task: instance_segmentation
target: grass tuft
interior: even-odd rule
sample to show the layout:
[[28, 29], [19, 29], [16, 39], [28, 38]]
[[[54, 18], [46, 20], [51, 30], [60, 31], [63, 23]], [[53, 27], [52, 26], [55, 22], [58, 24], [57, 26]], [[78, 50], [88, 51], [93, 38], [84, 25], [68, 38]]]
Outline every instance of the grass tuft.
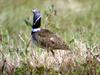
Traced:
[[[7, 1], [3, 0], [0, 0], [0, 75], [42, 75], [46, 74], [51, 75], [100, 75], [100, 24], [100, 1], [98, 0], [67, 0], [49, 1], [43, 0], [45, 1], [34, 0], [30, 1], [26, 0], [14, 0], [16, 1], [11, 0]], [[42, 16], [42, 27], [50, 30], [56, 33], [66, 42], [67, 42], [71, 49], [71, 51], [59, 51], [61, 50], [54, 51], [55, 53], [56, 58], [53, 57], [51, 53], [47, 53], [47, 51], [34, 46], [33, 48], [33, 45], [30, 39], [31, 37], [31, 31], [32, 19], [33, 15], [31, 10], [34, 8], [37, 8], [41, 10]]]

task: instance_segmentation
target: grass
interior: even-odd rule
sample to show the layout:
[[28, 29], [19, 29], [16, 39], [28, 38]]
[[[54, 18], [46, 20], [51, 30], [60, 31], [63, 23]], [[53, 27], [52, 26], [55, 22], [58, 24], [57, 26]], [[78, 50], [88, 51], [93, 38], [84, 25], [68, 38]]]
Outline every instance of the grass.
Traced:
[[[100, 1], [98, 0], [66, 0], [68, 1], [62, 0], [55, 1], [51, 0], [51, 1], [46, 0], [42, 1], [38, 0], [30, 0], [32, 1], [24, 0], [17, 0], [15, 1], [11, 0], [7, 1], [3, 0], [0, 0], [0, 66], [0, 74], [7, 75], [25, 75], [23, 74], [30, 75], [42, 75], [46, 72], [50, 75], [59, 75], [60, 73], [63, 75], [90, 75], [99, 75], [100, 73], [100, 62], [99, 58], [100, 42], [100, 21], [99, 23], [100, 17], [100, 9], [99, 11], [100, 5]], [[30, 17], [30, 24], [32, 19], [33, 15], [31, 10], [34, 8], [37, 8], [41, 10], [42, 14], [42, 27], [50, 30], [58, 34], [68, 44], [71, 48], [73, 52], [71, 54], [68, 52], [59, 51], [55, 51], [58, 61], [64, 57], [61, 64], [60, 69], [59, 67], [54, 60], [55, 60], [52, 56], [51, 54], [47, 55], [46, 51], [37, 47], [36, 46], [34, 50], [33, 44], [28, 45], [30, 37], [31, 37], [31, 27], [26, 25], [24, 21], [27, 17]], [[60, 55], [58, 54], [61, 53]], [[62, 56], [60, 57], [57, 56]]]

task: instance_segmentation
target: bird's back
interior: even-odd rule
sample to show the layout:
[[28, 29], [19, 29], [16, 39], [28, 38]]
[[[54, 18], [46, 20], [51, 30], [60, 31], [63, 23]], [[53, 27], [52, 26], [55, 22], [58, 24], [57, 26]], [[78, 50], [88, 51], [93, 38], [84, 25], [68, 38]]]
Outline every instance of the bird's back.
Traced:
[[48, 49], [56, 49], [65, 50], [69, 49], [69, 48], [64, 41], [55, 34], [52, 32], [46, 29], [41, 29], [41, 31], [34, 33], [32, 34], [36, 36], [34, 37], [37, 39], [35, 39], [40, 47]]

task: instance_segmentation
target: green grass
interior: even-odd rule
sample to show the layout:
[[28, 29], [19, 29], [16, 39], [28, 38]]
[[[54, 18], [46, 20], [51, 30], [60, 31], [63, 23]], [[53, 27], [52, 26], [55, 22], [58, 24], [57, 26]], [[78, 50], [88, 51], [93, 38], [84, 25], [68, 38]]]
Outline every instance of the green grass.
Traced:
[[[87, 52], [89, 48], [93, 53], [94, 54], [92, 57], [94, 58], [90, 58], [91, 63], [87, 63], [86, 59], [84, 64], [79, 62], [82, 60], [83, 56], [78, 55], [75, 57], [79, 57], [79, 59], [75, 59], [76, 67], [71, 66], [71, 70], [67, 72], [66, 74], [73, 75], [82, 75], [82, 74], [86, 75], [89, 73], [92, 73], [89, 75], [91, 75], [95, 72], [89, 72], [92, 70], [90, 69], [95, 69], [96, 75], [99, 75], [100, 73], [100, 68], [98, 62], [95, 55], [96, 54], [99, 56], [100, 44], [100, 1], [98, 0], [68, 0], [70, 1], [63, 0], [53, 1], [43, 0], [45, 1], [37, 0], [29, 0], [31, 1], [25, 0], [14, 0], [16, 1], [11, 0], [7, 1], [3, 0], [0, 0], [0, 37], [2, 40], [0, 39], [0, 64], [4, 63], [3, 65], [8, 65], [12, 66], [8, 68], [13, 68], [15, 69], [14, 72], [15, 75], [22, 75], [26, 73], [27, 74], [32, 75], [30, 74], [37, 75], [44, 74], [44, 72], [45, 68], [43, 66], [45, 65], [43, 65], [38, 69], [28, 63], [31, 62], [35, 62], [33, 61], [31, 56], [33, 48], [33, 44], [32, 46], [28, 46], [28, 42], [30, 38], [31, 34], [31, 27], [25, 24], [24, 20], [28, 17], [33, 17], [32, 10], [33, 8], [37, 8], [41, 10], [42, 16], [42, 27], [45, 28], [46, 28], [58, 34], [71, 48], [75, 53], [80, 54], [80, 53], [83, 49], [83, 53], [84, 52], [84, 48], [82, 48], [80, 48], [82, 43], [82, 46], [83, 47], [85, 47], [83, 45], [85, 45]], [[49, 70], [48, 74], [51, 75], [59, 75], [59, 70], [57, 73], [53, 68]], [[41, 51], [45, 51], [36, 47], [35, 50], [37, 50], [37, 56], [38, 58], [40, 54], [41, 56]], [[5, 75], [7, 66], [5, 66], [3, 73]], [[2, 64], [0, 67], [0, 73], [2, 73], [1, 71], [2, 67]], [[2, 62], [6, 60], [6, 63]], [[56, 10], [56, 15], [55, 13]], [[77, 50], [79, 49], [80, 51]], [[82, 54], [85, 55], [84, 53]]]

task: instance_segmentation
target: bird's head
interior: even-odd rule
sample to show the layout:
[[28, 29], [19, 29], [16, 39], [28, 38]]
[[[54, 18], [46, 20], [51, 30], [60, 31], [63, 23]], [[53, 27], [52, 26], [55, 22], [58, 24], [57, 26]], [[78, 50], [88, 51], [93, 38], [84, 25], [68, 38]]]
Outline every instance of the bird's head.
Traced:
[[41, 14], [39, 10], [37, 9], [33, 9], [32, 11], [34, 16], [33, 17], [33, 24], [32, 28], [35, 29], [40, 28], [41, 24]]

